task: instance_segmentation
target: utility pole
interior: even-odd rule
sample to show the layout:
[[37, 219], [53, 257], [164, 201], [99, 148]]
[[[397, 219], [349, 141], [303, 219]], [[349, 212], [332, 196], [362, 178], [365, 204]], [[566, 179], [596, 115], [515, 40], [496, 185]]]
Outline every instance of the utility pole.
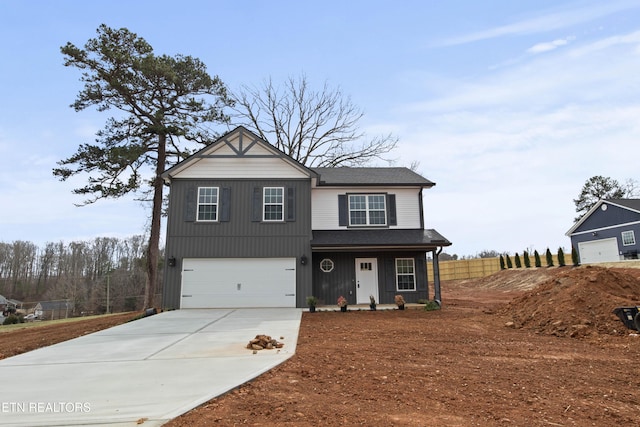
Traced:
[[109, 314], [110, 310], [110, 270], [107, 275], [107, 285], [106, 304], [106, 314]]

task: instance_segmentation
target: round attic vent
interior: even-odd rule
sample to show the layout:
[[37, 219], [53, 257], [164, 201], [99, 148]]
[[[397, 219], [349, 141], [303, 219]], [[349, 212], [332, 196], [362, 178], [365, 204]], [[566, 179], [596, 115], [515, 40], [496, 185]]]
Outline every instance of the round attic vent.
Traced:
[[606, 204], [602, 204], [601, 207], [602, 211], [606, 211], [608, 206]]

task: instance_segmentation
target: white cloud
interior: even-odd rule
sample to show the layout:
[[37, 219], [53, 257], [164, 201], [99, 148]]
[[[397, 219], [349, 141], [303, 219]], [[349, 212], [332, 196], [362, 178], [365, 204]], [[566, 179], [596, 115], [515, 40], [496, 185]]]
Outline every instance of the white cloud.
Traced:
[[440, 43], [441, 46], [458, 45], [506, 36], [532, 34], [546, 32], [566, 28], [598, 19], [617, 12], [640, 7], [637, 1], [629, 0], [601, 2], [591, 4], [584, 4], [584, 2], [575, 2], [563, 9], [556, 8], [531, 18], [477, 32], [450, 38]]
[[526, 51], [534, 54], [542, 53], [554, 50], [562, 46], [567, 45], [571, 41], [575, 39], [575, 37], [568, 37], [564, 39], [557, 39], [553, 41], [549, 42], [539, 43], [533, 46]]
[[640, 129], [640, 87], [633, 83], [640, 72], [640, 64], [634, 55], [637, 33], [631, 33], [541, 55], [533, 55], [511, 67], [505, 67], [470, 82], [463, 80], [438, 88], [438, 96], [424, 102], [407, 105], [396, 113], [404, 118], [400, 151], [401, 158], [420, 160], [421, 172], [438, 185], [425, 193], [427, 227], [435, 228], [455, 243], [449, 252], [469, 256], [484, 249], [518, 251], [532, 247], [539, 250], [561, 246], [568, 248], [569, 240], [564, 234], [571, 226], [575, 213], [573, 202], [585, 180], [594, 175], [610, 176], [621, 181], [637, 176], [636, 158], [640, 157], [640, 145], [636, 142]]
[[614, 36], [605, 38], [581, 47], [572, 51], [572, 55], [575, 57], [579, 57], [583, 56], [592, 55], [598, 52], [613, 48], [617, 46], [622, 46], [630, 44], [635, 46], [635, 53], [640, 46], [640, 31], [636, 31], [628, 34]]

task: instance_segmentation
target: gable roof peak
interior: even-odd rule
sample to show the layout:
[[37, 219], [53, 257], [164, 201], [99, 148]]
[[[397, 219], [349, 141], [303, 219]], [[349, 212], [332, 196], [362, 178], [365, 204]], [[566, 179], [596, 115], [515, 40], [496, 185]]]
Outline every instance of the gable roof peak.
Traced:
[[265, 140], [243, 126], [237, 126], [236, 128], [226, 133], [180, 162], [165, 170], [161, 177], [168, 183], [173, 178], [196, 165], [201, 161], [208, 162], [211, 170], [211, 161], [224, 162], [225, 158], [243, 159], [247, 161], [260, 162], [260, 159], [276, 159], [281, 161], [297, 173], [309, 177], [315, 177], [315, 172], [305, 166]]

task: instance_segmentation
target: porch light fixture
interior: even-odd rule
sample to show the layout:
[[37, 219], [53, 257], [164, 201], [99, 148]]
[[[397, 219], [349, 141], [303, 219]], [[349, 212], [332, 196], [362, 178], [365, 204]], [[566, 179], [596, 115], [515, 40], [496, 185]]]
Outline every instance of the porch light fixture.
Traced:
[[308, 261], [308, 259], [306, 255], [302, 255], [300, 258], [300, 261], [301, 265], [306, 265]]
[[175, 267], [176, 265], [176, 258], [173, 256], [171, 256], [168, 260], [168, 266], [171, 267]]

